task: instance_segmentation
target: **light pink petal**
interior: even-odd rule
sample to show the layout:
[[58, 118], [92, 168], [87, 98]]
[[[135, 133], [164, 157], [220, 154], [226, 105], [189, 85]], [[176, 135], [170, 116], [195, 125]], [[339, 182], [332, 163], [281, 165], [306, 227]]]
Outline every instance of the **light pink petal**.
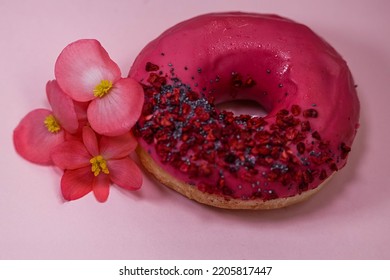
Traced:
[[69, 96], [62, 91], [55, 80], [48, 82], [46, 86], [46, 91], [48, 100], [52, 108], [53, 114], [58, 121], [64, 129], [70, 133], [75, 133], [77, 130], [79, 125], [73, 101]]
[[53, 113], [49, 110], [45, 109], [36, 109], [27, 114], [20, 122], [14, 131], [13, 136], [14, 145], [17, 152], [24, 158], [34, 163], [48, 165], [52, 164], [51, 155], [52, 149], [64, 141], [64, 132], [62, 129], [56, 133], [49, 132], [44, 122], [47, 117]]
[[92, 191], [93, 182], [95, 177], [91, 171], [88, 167], [78, 169], [74, 170], [66, 170], [63, 175], [61, 181], [61, 189], [64, 199], [69, 200], [69, 201], [79, 199], [87, 194]]
[[65, 133], [65, 139], [66, 141], [70, 140], [74, 140], [82, 142], [82, 128], [79, 128], [76, 133], [71, 134], [66, 132]]
[[108, 199], [110, 188], [109, 189], [110, 183], [110, 179], [108, 175], [102, 174], [100, 174], [94, 178], [93, 187], [93, 191], [96, 199], [100, 202], [104, 202]]
[[104, 97], [93, 100], [90, 105], [87, 112], [89, 121], [92, 128], [98, 133], [102, 135], [113, 136], [117, 136], [129, 132], [140, 116], [143, 105], [144, 95], [143, 90], [140, 84], [131, 78], [126, 78], [118, 81], [113, 87]]
[[74, 106], [77, 117], [79, 121], [80, 122], [85, 124], [87, 121], [87, 109], [89, 105], [89, 102], [80, 102], [74, 101]]
[[89, 125], [87, 117], [87, 108], [89, 104], [89, 102], [74, 102], [76, 114], [78, 119], [78, 129], [73, 133], [66, 133], [66, 139], [81, 139], [82, 142], [82, 132], [84, 127]]
[[110, 177], [113, 183], [125, 189], [130, 190], [135, 190], [139, 189], [142, 185], [143, 180], [142, 173], [138, 166], [137, 166], [135, 162], [128, 157], [118, 160], [112, 160], [108, 161], [108, 166], [110, 173]]
[[138, 144], [137, 140], [131, 132], [125, 134], [120, 136], [112, 137], [103, 136], [100, 141], [100, 152], [103, 157], [107, 159], [119, 159], [127, 156], [134, 151]]
[[121, 74], [118, 65], [113, 61], [111, 59], [106, 51], [97, 40], [91, 39], [82, 39], [68, 45], [61, 53], [57, 59], [55, 66], [55, 76], [61, 88], [76, 101], [88, 101], [95, 98], [93, 91], [96, 86], [103, 80], [107, 80], [114, 83], [119, 79]]
[[55, 147], [52, 152], [52, 159], [55, 165], [62, 169], [77, 169], [82, 167], [91, 166], [90, 162], [89, 162], [92, 157], [87, 150], [83, 143], [79, 141], [73, 140], [69, 140]]
[[91, 155], [95, 156], [99, 155], [99, 150], [97, 137], [95, 133], [90, 127], [86, 126], [83, 129], [82, 135], [84, 144], [86, 148], [89, 152]]

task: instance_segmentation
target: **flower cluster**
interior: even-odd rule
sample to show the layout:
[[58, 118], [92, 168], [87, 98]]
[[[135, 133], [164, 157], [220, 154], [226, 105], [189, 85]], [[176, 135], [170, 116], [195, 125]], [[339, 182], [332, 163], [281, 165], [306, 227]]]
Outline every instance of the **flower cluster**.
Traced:
[[83, 39], [70, 44], [61, 52], [55, 64], [55, 80], [49, 81], [46, 86], [46, 93], [51, 109], [36, 109], [28, 113], [20, 122], [14, 131], [13, 139], [16, 151], [24, 158], [34, 163], [45, 165], [54, 165], [64, 170], [61, 182], [61, 189], [63, 196], [66, 200], [74, 200], [82, 197], [92, 191], [99, 202], [103, 202], [107, 200], [111, 183], [128, 190], [135, 190], [140, 188], [142, 184], [142, 173], [130, 156], [137, 146], [137, 142], [131, 131], [141, 113], [144, 97], [143, 90], [140, 84], [131, 78], [122, 78], [118, 65], [110, 58], [108, 54], [98, 41], [91, 39]]

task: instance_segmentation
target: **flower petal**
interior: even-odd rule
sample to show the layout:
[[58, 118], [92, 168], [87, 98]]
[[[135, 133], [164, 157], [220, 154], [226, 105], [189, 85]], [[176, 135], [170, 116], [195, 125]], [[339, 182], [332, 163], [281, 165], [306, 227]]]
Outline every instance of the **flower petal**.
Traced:
[[93, 191], [96, 199], [100, 202], [104, 202], [108, 199], [110, 188], [109, 189], [110, 183], [110, 179], [108, 175], [102, 174], [100, 174], [94, 178], [93, 187]]
[[91, 155], [96, 156], [100, 154], [99, 151], [98, 142], [97, 137], [95, 133], [90, 127], [86, 126], [83, 128], [83, 132], [82, 134], [84, 145]]
[[79, 122], [83, 123], [87, 123], [87, 110], [89, 103], [90, 102], [82, 102], [74, 101], [74, 106], [77, 117], [79, 121]]
[[118, 81], [106, 96], [93, 100], [89, 106], [87, 114], [91, 127], [99, 134], [110, 136], [117, 136], [129, 132], [140, 116], [143, 105], [144, 95], [143, 90], [140, 84], [131, 78], [126, 78]]
[[13, 136], [14, 145], [17, 152], [25, 159], [35, 163], [47, 165], [52, 164], [51, 155], [52, 149], [64, 141], [64, 131], [62, 130], [55, 133], [49, 132], [44, 123], [45, 119], [53, 113], [49, 110], [45, 109], [36, 109], [27, 114], [20, 122], [14, 131]]
[[95, 177], [88, 167], [72, 170], [66, 170], [63, 175], [61, 181], [61, 189], [64, 199], [69, 200], [69, 201], [79, 199], [87, 194], [92, 191], [93, 183]]
[[63, 128], [70, 133], [75, 133], [77, 130], [79, 125], [73, 101], [69, 96], [62, 91], [57, 82], [54, 80], [48, 82], [46, 86], [46, 91], [47, 97], [52, 108], [53, 114]]
[[55, 147], [52, 152], [52, 159], [55, 165], [62, 169], [69, 169], [73, 170], [88, 166], [90, 171], [91, 167], [90, 162], [89, 162], [92, 157], [87, 150], [83, 143], [79, 141], [73, 140], [69, 140]]
[[137, 140], [131, 132], [125, 134], [120, 136], [112, 137], [103, 136], [100, 141], [100, 152], [103, 157], [108, 160], [113, 159], [119, 159], [127, 156], [134, 151], [138, 144]]
[[119, 79], [121, 74], [118, 65], [113, 61], [111, 59], [106, 51], [97, 40], [91, 39], [81, 39], [66, 46], [57, 59], [55, 66], [55, 76], [60, 87], [73, 99], [77, 101], [88, 101], [95, 98], [93, 91], [96, 86], [100, 84], [102, 80], [107, 80], [114, 83]]
[[142, 185], [143, 180], [142, 173], [138, 166], [137, 166], [135, 162], [128, 157], [118, 160], [112, 160], [108, 161], [108, 166], [110, 173], [110, 177], [111, 181], [120, 187], [129, 190], [135, 190], [139, 189]]
[[74, 101], [75, 109], [79, 125], [77, 131], [74, 133], [66, 133], [65, 135], [65, 139], [68, 140], [75, 139], [73, 140], [78, 140], [82, 142], [82, 133], [84, 126], [89, 126], [89, 124], [87, 118], [87, 108], [89, 104], [89, 102], [78, 102]]

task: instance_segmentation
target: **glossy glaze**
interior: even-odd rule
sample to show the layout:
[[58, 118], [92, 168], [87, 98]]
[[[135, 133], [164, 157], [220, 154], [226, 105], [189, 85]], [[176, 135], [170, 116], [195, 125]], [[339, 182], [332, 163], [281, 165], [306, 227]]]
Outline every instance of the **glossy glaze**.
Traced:
[[[238, 198], [251, 199], [259, 188], [261, 197], [267, 199], [292, 196], [302, 191], [315, 188], [333, 172], [343, 167], [358, 127], [359, 111], [359, 104], [352, 77], [345, 61], [331, 46], [305, 26], [275, 15], [267, 15], [236, 13], [221, 13], [200, 16], [181, 23], [169, 29], [143, 49], [132, 66], [129, 75], [147, 86], [151, 72], [164, 77], [169, 85], [180, 89], [182, 84], [194, 91], [198, 92], [205, 98], [214, 97], [216, 103], [228, 100], [245, 99], [256, 101], [264, 107], [268, 114], [264, 119], [267, 123], [260, 130], [271, 131], [272, 125], [280, 120], [281, 112], [287, 110], [291, 117], [293, 105], [297, 105], [301, 112], [294, 117], [300, 122], [293, 126], [297, 126], [304, 122], [309, 122], [310, 128], [302, 142], [285, 141], [281, 149], [292, 154], [297, 161], [290, 170], [306, 172], [309, 164], [310, 175], [316, 173], [302, 189], [291, 178], [287, 183], [271, 179], [265, 174], [283, 165], [279, 157], [267, 166], [256, 166], [257, 174], [249, 180], [243, 180], [239, 172], [229, 172], [221, 165], [213, 164], [214, 172], [206, 177], [202, 176], [191, 176], [175, 167], [162, 161], [155, 149], [155, 143], [148, 143], [140, 137], [140, 144], [168, 172], [188, 183], [204, 189], [204, 184], [215, 185], [223, 178], [225, 187], [229, 188], [228, 195]], [[329, 159], [324, 159], [320, 164], [314, 164], [314, 156], [322, 153], [332, 160], [330, 167]], [[218, 189], [205, 188], [208, 192], [219, 193]], [[139, 121], [140, 126], [145, 124], [145, 115]], [[146, 68], [147, 63], [154, 65], [155, 69]], [[326, 142], [326, 151], [318, 148]], [[305, 154], [298, 152], [302, 146], [303, 142]], [[178, 141], [176, 148], [181, 145], [183, 141]], [[310, 116], [310, 112], [315, 112], [315, 116]], [[285, 132], [280, 132], [285, 138]]]

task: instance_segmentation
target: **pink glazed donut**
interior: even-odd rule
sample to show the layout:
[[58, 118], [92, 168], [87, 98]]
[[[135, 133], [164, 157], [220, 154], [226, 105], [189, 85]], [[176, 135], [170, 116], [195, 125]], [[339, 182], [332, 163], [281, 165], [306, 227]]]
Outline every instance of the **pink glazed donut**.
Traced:
[[[344, 167], [359, 124], [359, 102], [351, 74], [345, 61], [331, 46], [307, 27], [285, 18], [273, 15], [232, 12], [208, 14], [193, 18], [173, 26], [147, 45], [137, 57], [128, 75], [143, 84], [145, 101], [142, 114], [133, 132], [139, 140], [138, 155], [145, 168], [162, 183], [189, 198], [208, 205], [231, 209], [270, 209], [284, 207], [304, 200], [314, 194], [333, 173]], [[217, 108], [216, 104], [233, 100], [251, 100], [261, 105], [267, 111], [267, 116], [238, 115]]]

